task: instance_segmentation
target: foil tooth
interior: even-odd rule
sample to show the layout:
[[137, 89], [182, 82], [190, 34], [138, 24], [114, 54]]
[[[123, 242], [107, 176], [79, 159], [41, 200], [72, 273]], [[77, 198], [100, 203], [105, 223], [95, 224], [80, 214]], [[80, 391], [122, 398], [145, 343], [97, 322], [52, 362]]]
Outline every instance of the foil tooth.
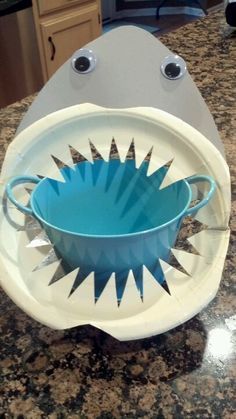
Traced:
[[29, 215], [26, 215], [25, 220], [25, 224], [17, 229], [19, 230], [17, 231], [31, 231], [35, 230], [40, 231], [42, 229], [38, 221], [33, 217]]
[[48, 266], [59, 260], [59, 259], [54, 249], [50, 249], [50, 250], [46, 256], [43, 259], [33, 270], [33, 272], [37, 271], [46, 267], [47, 266]]
[[40, 247], [48, 245], [52, 245], [52, 244], [45, 231], [43, 230], [25, 247], [31, 248], [36, 247]]

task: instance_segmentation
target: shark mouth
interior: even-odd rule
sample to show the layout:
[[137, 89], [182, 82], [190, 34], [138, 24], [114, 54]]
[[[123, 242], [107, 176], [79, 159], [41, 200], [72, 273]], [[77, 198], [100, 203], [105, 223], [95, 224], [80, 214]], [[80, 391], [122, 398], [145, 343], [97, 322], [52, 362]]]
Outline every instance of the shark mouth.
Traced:
[[[37, 220], [27, 215], [23, 226], [17, 230], [24, 231], [33, 238], [27, 245], [27, 248], [38, 248], [45, 247], [47, 252], [39, 263], [34, 267], [33, 272], [39, 271], [44, 268], [57, 262], [55, 271], [48, 281], [48, 286], [52, 287], [72, 272], [76, 271], [75, 278], [70, 289], [69, 294], [65, 298], [70, 298], [83, 283], [92, 275], [94, 284], [94, 302], [96, 303], [99, 299], [111, 278], [114, 277], [114, 282], [118, 307], [121, 303], [128, 279], [132, 274], [136, 286], [135, 288], [142, 302], [145, 297], [145, 289], [144, 282], [149, 279], [145, 277], [145, 273], [148, 269], [149, 274], [159, 283], [165, 293], [171, 295], [173, 289], [169, 287], [168, 275], [173, 269], [186, 279], [191, 281], [193, 272], [193, 267], [201, 261], [200, 266], [204, 260], [204, 256], [193, 246], [194, 240], [191, 244], [191, 237], [207, 229], [207, 225], [200, 222], [189, 216], [184, 219], [181, 227], [174, 247], [170, 249], [170, 257], [167, 262], [157, 258], [157, 263], [154, 270], [149, 266], [143, 266], [137, 270], [128, 269], [122, 273], [110, 271], [101, 279], [93, 269], [80, 269], [80, 266], [71, 268], [65, 260], [61, 259], [53, 244]], [[152, 149], [150, 149], [139, 168], [133, 171], [133, 176], [128, 177], [126, 172], [122, 178], [122, 184], [117, 190], [116, 198], [117, 202], [123, 197], [127, 195], [125, 210], [124, 215], [132, 210], [132, 200], [129, 201], [135, 178], [143, 171], [145, 171], [145, 176], [155, 178], [157, 186], [160, 190], [165, 182], [165, 178], [172, 164], [174, 159], [170, 160], [163, 166], [149, 174], [149, 164], [152, 154]], [[69, 148], [74, 166], [69, 166], [55, 156], [51, 155], [53, 160], [63, 177], [65, 182], [70, 182], [75, 172], [76, 168], [85, 167], [79, 163], [88, 162], [90, 169], [90, 175], [95, 186], [99, 181], [99, 177], [103, 168], [104, 161], [102, 156], [90, 140], [89, 141], [93, 162], [89, 162], [78, 150], [71, 146]], [[107, 164], [107, 175], [104, 187], [107, 193], [114, 190], [113, 185], [116, 174], [115, 172], [109, 172], [109, 164], [115, 162], [117, 172], [128, 162], [135, 167], [136, 165], [136, 158], [135, 141], [133, 140], [128, 148], [125, 161], [121, 162], [118, 148], [114, 137], [111, 142], [109, 157]], [[84, 175], [82, 169], [78, 169], [82, 179]], [[28, 187], [27, 191], [30, 196], [32, 190]], [[94, 162], [98, 163], [95, 170]], [[44, 176], [37, 175], [42, 178]]]

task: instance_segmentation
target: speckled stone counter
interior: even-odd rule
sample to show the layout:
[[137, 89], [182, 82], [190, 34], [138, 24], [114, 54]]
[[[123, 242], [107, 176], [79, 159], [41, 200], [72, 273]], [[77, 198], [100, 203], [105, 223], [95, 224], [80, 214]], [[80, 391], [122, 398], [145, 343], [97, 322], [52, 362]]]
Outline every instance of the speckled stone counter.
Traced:
[[[236, 87], [235, 67], [236, 59], [236, 38], [226, 26], [223, 13], [219, 12], [162, 37], [162, 41], [173, 51], [178, 52], [188, 63], [189, 70], [202, 93], [214, 117], [224, 143], [228, 162], [231, 170], [233, 196], [231, 224], [231, 240], [220, 289], [214, 301], [197, 316], [183, 325], [165, 334], [144, 340], [120, 343], [104, 333], [89, 326], [64, 331], [53, 331], [35, 322], [14, 305], [4, 292], [0, 291], [0, 340], [1, 344], [0, 359], [0, 418], [142, 418], [215, 418], [236, 419], [235, 385], [236, 379], [235, 348], [235, 329], [236, 299], [235, 294], [236, 272]], [[34, 97], [29, 97], [0, 111], [0, 152], [2, 160], [8, 144], [14, 136], [15, 130]]]

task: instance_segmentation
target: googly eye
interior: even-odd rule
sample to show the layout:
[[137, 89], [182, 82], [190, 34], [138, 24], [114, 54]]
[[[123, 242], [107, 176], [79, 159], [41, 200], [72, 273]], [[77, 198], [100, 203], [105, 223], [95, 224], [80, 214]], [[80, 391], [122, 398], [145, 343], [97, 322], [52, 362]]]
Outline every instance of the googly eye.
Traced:
[[187, 70], [187, 67], [185, 62], [182, 58], [177, 55], [172, 55], [165, 57], [161, 65], [161, 71], [164, 77], [170, 80], [174, 80], [179, 79], [183, 77]]
[[96, 68], [97, 60], [96, 55], [94, 54], [92, 50], [86, 49], [80, 49], [73, 55], [71, 63], [72, 63], [72, 68], [73, 68], [75, 72], [82, 74], [86, 74], [94, 70], [95, 66]]

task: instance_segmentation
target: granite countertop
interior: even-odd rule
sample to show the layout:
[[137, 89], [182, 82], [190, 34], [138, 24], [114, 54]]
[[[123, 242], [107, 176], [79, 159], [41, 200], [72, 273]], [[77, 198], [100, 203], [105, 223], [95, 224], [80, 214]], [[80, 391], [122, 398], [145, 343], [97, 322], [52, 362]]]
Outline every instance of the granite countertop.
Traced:
[[[232, 193], [231, 239], [220, 289], [215, 299], [199, 315], [170, 332], [152, 338], [129, 342], [119, 342], [104, 333], [89, 326], [63, 331], [51, 330], [28, 317], [1, 290], [0, 295], [0, 324], [1, 336], [0, 371], [0, 418], [142, 418], [217, 418], [236, 419], [235, 386], [236, 373], [235, 354], [236, 304], [235, 293], [236, 271], [236, 110], [236, 82], [235, 73], [236, 51], [236, 37], [227, 27], [221, 11], [200, 20], [192, 23], [162, 37], [162, 42], [185, 59], [191, 74], [210, 108], [223, 140], [232, 179]], [[7, 146], [13, 137], [16, 128], [34, 98], [33, 95], [0, 111], [0, 155], [2, 160]]]

